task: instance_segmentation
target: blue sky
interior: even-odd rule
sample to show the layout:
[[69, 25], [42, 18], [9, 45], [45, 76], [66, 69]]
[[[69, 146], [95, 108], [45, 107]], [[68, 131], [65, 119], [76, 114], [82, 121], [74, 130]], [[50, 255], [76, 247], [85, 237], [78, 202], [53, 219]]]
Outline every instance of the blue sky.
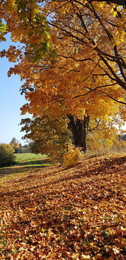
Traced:
[[[12, 75], [12, 76], [8, 78], [7, 73], [10, 66], [13, 66], [13, 63], [7, 62], [9, 61], [5, 58], [0, 59], [0, 143], [10, 143], [10, 142], [14, 136], [19, 142], [21, 142], [23, 145], [24, 141], [20, 138], [23, 136], [23, 132], [20, 132], [21, 127], [19, 126], [20, 122], [23, 117], [23, 116], [20, 115], [20, 108], [26, 101], [24, 97], [20, 94], [19, 90], [22, 83], [18, 75]], [[11, 45], [11, 41], [8, 36], [6, 42], [0, 42], [0, 50], [5, 49], [10, 45]]]

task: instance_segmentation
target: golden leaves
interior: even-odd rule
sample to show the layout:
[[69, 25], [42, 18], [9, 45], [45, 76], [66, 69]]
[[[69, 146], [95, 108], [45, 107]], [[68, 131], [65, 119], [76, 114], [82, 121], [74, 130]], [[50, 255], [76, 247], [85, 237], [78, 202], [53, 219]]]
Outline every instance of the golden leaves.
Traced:
[[[119, 111], [120, 105], [114, 102], [124, 96], [124, 92], [118, 87], [118, 84], [125, 89], [125, 50], [124, 46], [125, 38], [125, 14], [123, 8], [117, 7], [113, 4], [86, 1], [74, 2], [69, 1], [63, 4], [58, 1], [45, 1], [43, 6], [35, 1], [28, 1], [20, 0], [16, 2], [9, 0], [4, 4], [3, 18], [7, 21], [8, 32], [11, 32], [12, 41], [19, 41], [24, 44], [20, 51], [16, 50], [12, 46], [5, 54], [10, 61], [14, 62], [18, 57], [21, 61], [13, 68], [11, 68], [8, 75], [14, 73], [20, 75], [21, 80], [25, 80], [22, 89], [28, 102], [22, 109], [22, 113], [30, 112], [34, 117], [42, 118], [46, 115], [50, 122], [52, 118], [59, 121], [66, 120], [67, 115], [71, 114], [77, 118], [82, 119], [86, 114], [92, 120], [101, 118], [104, 126], [110, 130], [111, 126], [108, 122], [110, 117], [114, 117]], [[104, 131], [102, 136], [107, 139], [108, 143], [112, 144], [113, 136]], [[33, 134], [29, 135], [36, 137], [39, 141], [40, 135], [39, 130], [34, 127]], [[49, 139], [47, 142], [47, 147], [52, 150], [53, 142]], [[59, 132], [59, 126], [54, 137], [55, 141]], [[94, 138], [98, 139], [98, 132]], [[112, 136], [110, 142], [108, 137]]]
[[[23, 259], [37, 260], [39, 259], [59, 259], [70, 258], [71, 260], [78, 259], [90, 259], [97, 260], [104, 259], [125, 258], [125, 221], [123, 196], [125, 195], [125, 173], [124, 165], [125, 157], [105, 157], [101, 157], [84, 160], [82, 163], [71, 169], [64, 169], [58, 166], [40, 169], [27, 169], [27, 172], [21, 173], [19, 168], [19, 174], [12, 178], [12, 174], [7, 176], [0, 188], [1, 199], [0, 200], [1, 208], [0, 212], [2, 233], [1, 231], [0, 236], [1, 252], [0, 255], [1, 259], [5, 260], [7, 257], [14, 260]], [[5, 196], [3, 201], [3, 193]]]
[[68, 145], [68, 150], [63, 156], [63, 165], [66, 167], [72, 167], [76, 165], [81, 162], [82, 159], [84, 155], [82, 154], [81, 149], [82, 148], [77, 147], [72, 146], [74, 145]]

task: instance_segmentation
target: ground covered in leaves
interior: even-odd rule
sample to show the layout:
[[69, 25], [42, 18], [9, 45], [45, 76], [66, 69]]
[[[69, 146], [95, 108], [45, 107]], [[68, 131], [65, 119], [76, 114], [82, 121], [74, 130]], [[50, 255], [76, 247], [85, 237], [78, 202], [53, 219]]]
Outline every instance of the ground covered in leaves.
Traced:
[[13, 260], [37, 260], [41, 259], [54, 260], [73, 259], [77, 260], [90, 259], [96, 260], [109, 259], [109, 260], [116, 259], [122, 260], [126, 259], [126, 225], [125, 218], [126, 212], [125, 207], [126, 195], [125, 191], [126, 177], [126, 156], [116, 158], [112, 157], [108, 158], [102, 157], [87, 159], [75, 167], [68, 169], [62, 167], [32, 168], [26, 170], [22, 168], [11, 169], [12, 173], [0, 178], [0, 223], [1, 227], [0, 236], [0, 259]]

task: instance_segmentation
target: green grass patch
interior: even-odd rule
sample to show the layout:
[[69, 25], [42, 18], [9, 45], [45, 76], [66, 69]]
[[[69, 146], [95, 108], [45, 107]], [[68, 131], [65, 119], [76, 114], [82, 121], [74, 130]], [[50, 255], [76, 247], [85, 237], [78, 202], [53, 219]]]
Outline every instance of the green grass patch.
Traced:
[[49, 158], [47, 156], [47, 155], [38, 154], [30, 153], [17, 153], [16, 155], [15, 153], [16, 159], [16, 163], [19, 164], [17, 163], [22, 163], [30, 161], [41, 160]]
[[18, 153], [20, 154], [15, 154], [16, 158], [16, 165], [24, 165], [31, 166], [29, 165], [38, 166], [46, 166], [50, 165], [50, 162], [47, 155], [38, 154], [28, 153]]
[[26, 172], [30, 170], [31, 169], [39, 168], [43, 167], [52, 166], [52, 161], [51, 163], [47, 155], [38, 154], [28, 153], [19, 153], [21, 154], [15, 154], [16, 160], [16, 161], [15, 165], [6, 167], [1, 167], [0, 170], [0, 178], [6, 175], [15, 174]]

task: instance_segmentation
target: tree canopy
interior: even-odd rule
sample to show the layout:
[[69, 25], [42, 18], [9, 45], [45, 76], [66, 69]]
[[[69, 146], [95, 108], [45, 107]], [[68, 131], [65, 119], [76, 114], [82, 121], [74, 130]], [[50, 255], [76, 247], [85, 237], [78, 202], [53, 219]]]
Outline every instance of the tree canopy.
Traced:
[[25, 94], [26, 100], [29, 102], [22, 107], [22, 113], [30, 112], [35, 120], [48, 118], [48, 122], [55, 120], [69, 120], [68, 127], [71, 116], [75, 124], [79, 121], [82, 126], [84, 123], [84, 118], [90, 118], [91, 121], [99, 118], [108, 125], [108, 121], [110, 121], [122, 110], [121, 116], [126, 117], [124, 112], [126, 89], [126, 50], [125, 46], [126, 36], [126, 13], [123, 5], [124, 1], [90, 1], [85, 0], [81, 1], [76, 0], [72, 1], [45, 1], [44, 4], [40, 1], [30, 1], [26, 2], [22, 0], [17, 2], [9, 1], [2, 1], [0, 12], [6, 23], [8, 32], [11, 32], [11, 37], [13, 41], [19, 41], [24, 45], [19, 48], [12, 46], [7, 50], [1, 51], [1, 57], [6, 56], [9, 60], [18, 62], [14, 67], [9, 70], [8, 75], [15, 74], [19, 74], [21, 79], [26, 82], [21, 86], [21, 92]]

